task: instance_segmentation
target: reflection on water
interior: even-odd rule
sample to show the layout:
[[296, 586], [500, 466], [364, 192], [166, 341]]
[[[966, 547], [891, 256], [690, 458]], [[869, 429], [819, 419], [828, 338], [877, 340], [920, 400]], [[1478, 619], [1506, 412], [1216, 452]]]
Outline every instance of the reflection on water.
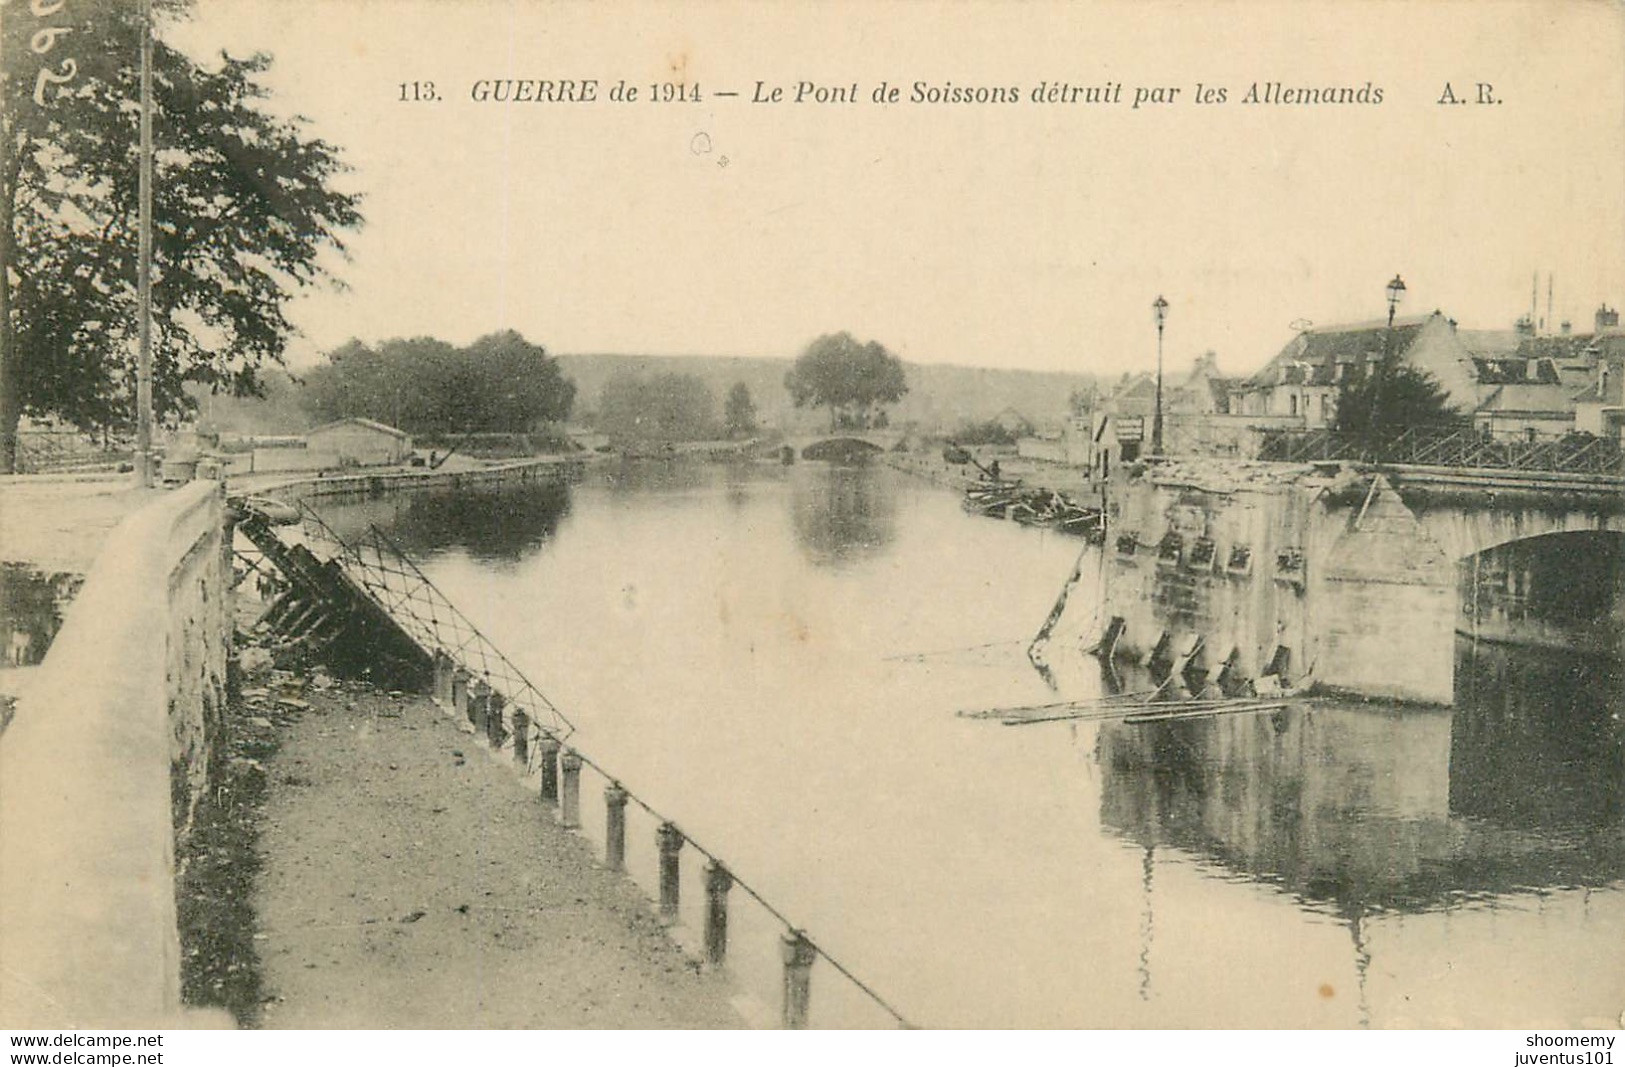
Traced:
[[883, 553], [895, 536], [896, 508], [893, 493], [882, 487], [880, 469], [869, 465], [843, 466], [821, 464], [807, 468], [811, 475], [796, 481], [791, 501], [792, 515], [797, 538], [808, 559], [816, 564], [837, 566]]
[[30, 666], [42, 661], [53, 639], [62, 626], [64, 611], [82, 585], [82, 575], [62, 572], [44, 573], [26, 564], [0, 561], [0, 638], [5, 641], [0, 667]]
[[1538, 830], [1618, 827], [1625, 818], [1625, 773], [1622, 769], [1621, 719], [1625, 714], [1625, 665], [1616, 657], [1555, 650], [1530, 650], [1459, 640], [1456, 664], [1457, 713], [1452, 727], [1450, 803], [1452, 813], [1483, 818], [1504, 826]]
[[[1013, 728], [956, 717], [955, 710], [1057, 700], [1021, 655], [1078, 557], [1077, 542], [1007, 523], [964, 516], [952, 495], [884, 469], [647, 463], [595, 468], [570, 489], [473, 493], [331, 509], [334, 525], [378, 522], [420, 555], [429, 574], [578, 723], [580, 746], [704, 842], [904, 1010], [931, 1025], [1195, 1026], [1510, 1025], [1616, 1016], [1625, 991], [1625, 828], [1619, 661], [1461, 643], [1454, 710], [1308, 703], [1273, 714], [1133, 726], [1077, 722]], [[1060, 699], [1090, 699], [1102, 688], [1092, 658], [1053, 656]], [[754, 945], [773, 998], [777, 943], [773, 932], [738, 940], [740, 974]], [[1088, 611], [1097, 565], [1089, 556], [1073, 597]], [[814, 1019], [838, 982], [819, 976]], [[1076, 651], [1091, 635], [1066, 633], [1053, 646]], [[870, 1024], [865, 1016], [832, 1015], [824, 1023]]]
[[1621, 797], [1625, 776], [1619, 711], [1625, 703], [1618, 666], [1604, 658], [1475, 645], [1463, 639], [1457, 650], [1458, 703], [1453, 710], [1308, 704], [1268, 714], [1102, 729], [1096, 743], [1105, 778], [1101, 821], [1138, 842], [1173, 845], [1220, 864], [1227, 871], [1274, 884], [1311, 904], [1348, 916], [1390, 910], [1417, 912], [1484, 895], [1556, 887], [1606, 885], [1625, 876]]
[[322, 508], [323, 517], [340, 537], [354, 541], [372, 525], [379, 527], [410, 553], [433, 553], [452, 546], [462, 547], [473, 559], [497, 562], [515, 562], [552, 538], [571, 508], [570, 487], [557, 484], [532, 484], [501, 489], [481, 487], [458, 490], [436, 489]]

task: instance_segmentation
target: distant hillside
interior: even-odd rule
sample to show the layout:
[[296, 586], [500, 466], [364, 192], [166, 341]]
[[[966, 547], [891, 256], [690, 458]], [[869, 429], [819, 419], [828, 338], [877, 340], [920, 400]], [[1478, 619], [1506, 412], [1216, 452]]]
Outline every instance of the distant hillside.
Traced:
[[[1012, 408], [1040, 427], [1061, 425], [1071, 391], [1095, 382], [1090, 375], [932, 365], [906, 364], [909, 393], [891, 412], [894, 425], [914, 424], [925, 430], [952, 430], [969, 421], [984, 421]], [[743, 381], [748, 386], [763, 424], [782, 428], [821, 430], [828, 414], [795, 410], [783, 383], [793, 361], [784, 358], [591, 354], [558, 355], [563, 373], [577, 383], [575, 411], [577, 418], [596, 410], [605, 381], [618, 372], [695, 374], [705, 381], [713, 393], [720, 418], [722, 402], [735, 382]], [[300, 433], [313, 423], [300, 403], [301, 382], [279, 368], [264, 373], [267, 398], [262, 400], [210, 397], [205, 389], [194, 390], [200, 424], [225, 432], [257, 434]]]
[[[906, 364], [909, 393], [893, 410], [893, 424], [914, 423], [927, 430], [955, 428], [964, 422], [987, 420], [1010, 407], [1038, 425], [1058, 425], [1065, 419], [1070, 391], [1096, 382], [1090, 375], [932, 365]], [[743, 381], [753, 396], [762, 422], [773, 426], [818, 428], [826, 415], [795, 410], [783, 383], [793, 361], [785, 358], [686, 356], [646, 356], [611, 354], [570, 354], [557, 356], [565, 374], [577, 383], [576, 413], [585, 414], [596, 407], [604, 382], [618, 372], [696, 374], [709, 385], [719, 404], [735, 382]]]

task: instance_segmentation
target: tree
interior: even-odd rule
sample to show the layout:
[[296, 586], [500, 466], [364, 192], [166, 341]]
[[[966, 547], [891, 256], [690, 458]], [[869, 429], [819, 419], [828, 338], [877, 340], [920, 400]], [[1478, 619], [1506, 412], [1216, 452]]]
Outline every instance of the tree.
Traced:
[[1075, 417], [1088, 415], [1099, 405], [1100, 397], [1098, 389], [1093, 383], [1082, 387], [1075, 387], [1070, 391], [1068, 401], [1068, 409], [1070, 414]]
[[[140, 15], [137, 3], [10, 4], [0, 25], [0, 394], [0, 473], [13, 470], [19, 415], [56, 416], [87, 430], [124, 427], [132, 423], [136, 322]], [[190, 382], [239, 395], [256, 395], [260, 368], [279, 363], [293, 329], [283, 312], [295, 289], [331, 279], [330, 258], [345, 253], [341, 233], [360, 225], [359, 198], [330, 188], [345, 168], [336, 147], [306, 134], [304, 118], [276, 118], [261, 107], [268, 94], [260, 80], [272, 62], [264, 53], [201, 65], [159, 40], [154, 47], [153, 398], [158, 416], [172, 418], [190, 408], [182, 385]], [[188, 0], [155, 0], [163, 18], [184, 17]]]
[[414, 433], [443, 434], [471, 432], [526, 433], [538, 423], [562, 421], [572, 408], [576, 385], [563, 376], [557, 361], [513, 330], [485, 335], [462, 349], [433, 338], [391, 339], [380, 344], [376, 350], [355, 339], [328, 354], [328, 363], [307, 375], [305, 398], [312, 415], [323, 421], [355, 416], [383, 421]]
[[704, 380], [692, 374], [670, 373], [648, 376], [631, 372], [620, 372], [608, 379], [602, 389], [597, 424], [601, 431], [615, 438], [665, 442], [708, 439], [716, 435], [715, 399]]
[[757, 430], [757, 410], [747, 385], [742, 381], [738, 381], [731, 388], [724, 404], [724, 421], [725, 429], [729, 437], [748, 437]]
[[1334, 426], [1338, 432], [1394, 437], [1413, 427], [1462, 425], [1467, 420], [1451, 405], [1448, 395], [1430, 373], [1408, 364], [1399, 363], [1369, 374], [1349, 378], [1340, 386], [1337, 398]]
[[796, 406], [830, 407], [831, 428], [836, 427], [838, 415], [846, 415], [848, 421], [867, 427], [871, 411], [878, 404], [895, 403], [907, 393], [906, 375], [901, 361], [877, 341], [860, 343], [848, 332], [820, 336], [806, 348], [786, 376], [785, 383]]

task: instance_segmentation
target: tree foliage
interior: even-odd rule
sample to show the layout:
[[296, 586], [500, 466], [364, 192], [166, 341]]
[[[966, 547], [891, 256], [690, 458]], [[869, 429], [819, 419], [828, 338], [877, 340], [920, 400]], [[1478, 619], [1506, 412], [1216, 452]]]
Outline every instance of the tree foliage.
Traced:
[[744, 382], [740, 381], [735, 383], [730, 389], [724, 404], [724, 427], [728, 437], [748, 437], [757, 431], [757, 409], [748, 387]]
[[1451, 405], [1448, 395], [1430, 373], [1405, 363], [1397, 363], [1386, 368], [1348, 379], [1339, 388], [1333, 427], [1340, 432], [1397, 436], [1411, 427], [1460, 425], [1467, 419]]
[[305, 403], [320, 422], [357, 415], [390, 424], [416, 434], [447, 434], [473, 432], [529, 432], [537, 423], [561, 421], [569, 415], [575, 392], [575, 384], [564, 377], [555, 359], [513, 330], [485, 335], [462, 349], [433, 338], [391, 339], [372, 348], [355, 339], [328, 354], [328, 362], [305, 377]]
[[968, 422], [962, 425], [952, 438], [955, 443], [967, 445], [991, 445], [1014, 446], [1022, 435], [996, 419], [991, 419], [981, 422]]
[[[0, 273], [0, 470], [10, 469], [19, 413], [57, 417], [88, 430], [132, 424], [137, 313], [140, 5], [112, 0], [80, 0], [60, 6], [8, 3], [0, 29]], [[293, 329], [283, 312], [298, 288], [329, 279], [333, 257], [344, 254], [343, 232], [360, 225], [359, 198], [331, 187], [344, 168], [337, 147], [307, 134], [305, 119], [276, 117], [266, 109], [262, 78], [272, 62], [264, 53], [200, 64], [160, 40], [154, 46], [153, 396], [160, 419], [187, 411], [186, 381], [245, 396], [255, 393], [259, 368], [279, 362]], [[41, 67], [61, 73], [72, 60], [72, 80], [35, 86]], [[158, 0], [164, 19], [184, 18], [186, 2]], [[36, 48], [47, 28], [54, 33], [52, 49], [42, 58]]]
[[603, 386], [597, 418], [598, 429], [612, 437], [626, 440], [667, 442], [712, 439], [718, 436], [715, 398], [704, 380], [694, 374], [674, 373], [647, 375], [634, 372], [620, 372], [609, 378]]
[[877, 341], [859, 342], [849, 332], [820, 336], [804, 350], [786, 376], [785, 383], [796, 406], [830, 407], [832, 427], [841, 413], [860, 426], [869, 424], [871, 410], [878, 405], [898, 402], [908, 391], [906, 376], [901, 361]]

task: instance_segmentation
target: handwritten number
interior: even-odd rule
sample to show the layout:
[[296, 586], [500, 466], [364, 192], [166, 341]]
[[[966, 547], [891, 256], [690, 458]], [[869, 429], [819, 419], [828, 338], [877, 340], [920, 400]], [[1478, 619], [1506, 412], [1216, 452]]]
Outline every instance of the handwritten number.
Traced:
[[61, 84], [72, 80], [77, 75], [77, 65], [75, 60], [71, 58], [65, 58], [60, 65], [61, 74], [54, 73], [48, 68], [42, 67], [38, 73], [33, 95], [33, 99], [37, 105], [42, 107], [46, 106], [45, 91], [47, 84], [54, 83]]

